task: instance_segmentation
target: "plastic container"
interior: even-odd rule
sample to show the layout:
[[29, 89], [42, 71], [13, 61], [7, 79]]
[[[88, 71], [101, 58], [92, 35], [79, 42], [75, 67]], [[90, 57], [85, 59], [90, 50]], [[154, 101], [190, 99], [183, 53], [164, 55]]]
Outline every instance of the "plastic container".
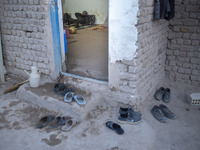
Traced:
[[29, 76], [29, 78], [30, 86], [35, 88], [38, 87], [39, 87], [40, 83], [40, 73], [39, 75], [38, 70], [36, 66], [32, 66], [31, 69], [32, 71], [30, 75], [26, 70], [24, 70]]

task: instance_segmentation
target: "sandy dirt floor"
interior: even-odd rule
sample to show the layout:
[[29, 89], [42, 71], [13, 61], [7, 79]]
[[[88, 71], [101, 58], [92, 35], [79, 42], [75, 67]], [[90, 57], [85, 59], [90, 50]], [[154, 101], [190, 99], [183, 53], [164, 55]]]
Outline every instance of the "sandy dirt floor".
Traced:
[[[74, 127], [69, 132], [63, 132], [60, 128], [54, 129], [50, 129], [46, 127], [42, 129], [36, 129], [35, 124], [41, 116], [52, 114], [55, 115], [61, 115], [56, 112], [36, 106], [27, 103], [16, 98], [16, 91], [5, 95], [4, 96], [3, 91], [19, 81], [14, 78], [8, 81], [4, 84], [0, 84], [0, 150], [37, 150], [35, 149], [43, 150], [61, 150], [65, 149], [74, 150], [80, 149], [81, 150], [129, 150], [175, 150], [200, 150], [200, 106], [190, 106], [186, 100], [186, 93], [200, 89], [199, 86], [192, 86], [184, 84], [173, 83], [168, 80], [166, 80], [164, 87], [169, 87], [171, 90], [171, 101], [168, 105], [161, 101], [157, 101], [153, 98], [149, 98], [145, 104], [143, 104], [139, 110], [142, 114], [142, 122], [136, 125], [120, 124], [125, 132], [123, 135], [118, 135], [105, 126], [106, 121], [110, 120], [117, 122], [118, 111], [120, 105], [105, 102], [108, 100], [103, 100], [93, 92], [89, 98], [96, 99], [102, 102], [90, 109], [90, 110], [82, 120], [81, 123]], [[153, 106], [161, 104], [165, 104], [165, 105], [178, 116], [175, 120], [170, 120], [166, 123], [160, 123], [153, 117], [150, 111]], [[90, 92], [86, 90], [86, 94]]]
[[70, 38], [66, 40], [68, 44], [67, 47], [68, 51], [66, 56], [67, 58], [67, 72], [70, 73], [83, 76], [107, 81], [108, 79], [108, 31], [96, 30], [89, 30], [89, 28], [87, 29], [82, 29], [77, 31], [77, 34], [70, 34]]

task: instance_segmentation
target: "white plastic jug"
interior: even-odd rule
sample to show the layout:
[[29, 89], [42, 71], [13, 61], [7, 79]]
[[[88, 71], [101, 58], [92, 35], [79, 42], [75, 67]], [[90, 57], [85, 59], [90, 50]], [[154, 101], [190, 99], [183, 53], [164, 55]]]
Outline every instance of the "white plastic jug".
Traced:
[[32, 66], [31, 69], [32, 71], [30, 75], [26, 70], [24, 70], [29, 76], [29, 78], [30, 86], [35, 88], [38, 87], [39, 87], [40, 79], [40, 73], [39, 75], [38, 70], [36, 66]]

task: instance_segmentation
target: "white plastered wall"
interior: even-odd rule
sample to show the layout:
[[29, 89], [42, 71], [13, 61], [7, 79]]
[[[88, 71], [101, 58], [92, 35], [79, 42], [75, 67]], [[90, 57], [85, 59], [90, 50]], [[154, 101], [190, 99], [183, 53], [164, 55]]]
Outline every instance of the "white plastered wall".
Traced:
[[115, 63], [118, 61], [128, 60], [132, 60], [135, 56], [137, 48], [136, 41], [137, 43], [137, 36], [138, 34], [136, 26], [138, 18], [137, 19], [138, 7], [138, 0], [128, 0], [124, 1], [118, 0], [109, 0], [109, 83], [110, 87], [113, 87], [118, 88], [120, 79], [119, 74], [117, 67]]
[[104, 24], [108, 15], [108, 0], [63, 0], [63, 13], [71, 13], [72, 18], [76, 18], [74, 14], [77, 12], [81, 12], [80, 13], [85, 10], [91, 15], [95, 15], [96, 19], [96, 24]]

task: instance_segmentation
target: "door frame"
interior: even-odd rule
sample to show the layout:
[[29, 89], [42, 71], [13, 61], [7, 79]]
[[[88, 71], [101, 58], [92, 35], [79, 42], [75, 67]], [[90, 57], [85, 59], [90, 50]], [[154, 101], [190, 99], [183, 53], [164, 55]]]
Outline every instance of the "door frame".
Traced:
[[[61, 38], [60, 42], [60, 46], [61, 62], [63, 66], [65, 63], [65, 58], [66, 60], [65, 54], [64, 43], [64, 39], [63, 24], [63, 19], [62, 4], [62, 0], [58, 0], [58, 4], [57, 2], [58, 12], [58, 18], [59, 28], [60, 40]], [[87, 77], [82, 76], [69, 73], [63, 71], [63, 69], [61, 70], [61, 74], [71, 77], [73, 77], [85, 80], [94, 82], [104, 84], [108, 84], [108, 81], [104, 81], [100, 80]], [[109, 63], [107, 64], [108, 66], [109, 68]], [[108, 49], [108, 53], [109, 55], [109, 51]], [[64, 67], [66, 66], [62, 67], [63, 68], [66, 68]], [[109, 0], [108, 0], [108, 4], [109, 2]], [[108, 47], [109, 49], [109, 44]], [[57, 0], [54, 0], [56, 1], [57, 1]]]

